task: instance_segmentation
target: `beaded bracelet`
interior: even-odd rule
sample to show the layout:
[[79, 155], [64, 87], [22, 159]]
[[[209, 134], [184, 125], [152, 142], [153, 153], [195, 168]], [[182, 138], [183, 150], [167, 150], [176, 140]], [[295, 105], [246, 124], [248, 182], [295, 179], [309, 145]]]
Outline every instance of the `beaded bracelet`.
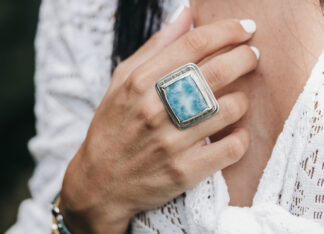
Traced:
[[64, 223], [63, 218], [58, 207], [60, 203], [60, 198], [59, 193], [55, 198], [51, 204], [51, 208], [53, 219], [52, 230], [54, 234], [71, 234], [71, 233], [68, 229]]

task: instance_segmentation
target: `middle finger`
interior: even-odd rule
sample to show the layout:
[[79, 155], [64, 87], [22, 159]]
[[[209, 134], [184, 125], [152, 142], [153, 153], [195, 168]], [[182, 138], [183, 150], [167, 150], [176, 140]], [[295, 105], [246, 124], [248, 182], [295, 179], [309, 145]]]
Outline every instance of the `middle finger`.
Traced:
[[213, 58], [209, 61], [200, 66], [200, 69], [207, 81], [211, 89], [214, 93], [227, 85], [231, 83], [240, 77], [250, 72], [256, 68], [258, 61], [259, 55], [259, 51], [254, 47], [250, 47], [246, 45], [241, 45], [228, 52], [219, 55]]
[[255, 23], [252, 21], [241, 21], [230, 19], [232, 20], [223, 20], [212, 24], [199, 27], [186, 34], [162, 51], [159, 55], [155, 56], [146, 63], [137, 68], [130, 76], [126, 82], [126, 86], [135, 88], [134, 89], [138, 92], [142, 93], [154, 85], [155, 82], [164, 75], [181, 66], [189, 62], [198, 63], [206, 57], [228, 46], [242, 43], [248, 40], [252, 37], [252, 34], [247, 31], [244, 26], [244, 22]]

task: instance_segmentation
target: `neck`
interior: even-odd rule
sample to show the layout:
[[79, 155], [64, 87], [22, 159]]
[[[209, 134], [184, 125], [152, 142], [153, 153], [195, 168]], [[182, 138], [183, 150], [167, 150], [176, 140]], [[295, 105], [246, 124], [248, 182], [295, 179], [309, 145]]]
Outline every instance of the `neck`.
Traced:
[[[209, 23], [213, 21], [228, 18], [238, 18], [240, 19], [251, 18], [255, 20], [257, 24], [257, 32], [249, 44], [253, 45], [259, 48], [261, 52], [261, 59], [258, 68], [255, 72], [251, 73], [228, 88], [224, 92], [240, 89], [250, 94], [252, 99], [261, 95], [264, 100], [268, 99], [268, 104], [272, 106], [271, 111], [276, 113], [271, 122], [276, 122], [277, 129], [274, 138], [281, 131], [283, 123], [288, 116], [292, 107], [303, 88], [308, 78], [313, 67], [324, 48], [324, 19], [319, 0], [302, 0], [298, 1], [294, 0], [222, 0], [191, 0], [192, 9], [195, 21], [197, 26]], [[253, 100], [252, 104], [256, 104], [257, 100]]]
[[[270, 156], [278, 135], [282, 130], [283, 125], [303, 88], [317, 59], [324, 48], [324, 19], [319, 0], [270, 0], [191, 0], [191, 4], [196, 26], [227, 18], [236, 18], [240, 19], [253, 18], [257, 24], [257, 32], [249, 43], [259, 48], [261, 52], [261, 58], [257, 70], [241, 78], [217, 95], [233, 91], [241, 90], [248, 94], [251, 103], [251, 107], [247, 115], [235, 126], [247, 128], [251, 136], [251, 146], [244, 158], [236, 164], [223, 171], [226, 180], [228, 184], [231, 197], [231, 203], [235, 205], [250, 205], [264, 168]], [[241, 192], [235, 193], [236, 188]], [[217, 135], [214, 140], [218, 139]]]
[[256, 34], [251, 43], [257, 46], [262, 50], [263, 58], [267, 62], [276, 55], [281, 54], [274, 60], [288, 61], [294, 65], [294, 69], [297, 69], [305, 75], [308, 75], [309, 71], [313, 66], [322, 49], [324, 49], [324, 19], [319, 0], [288, 0], [284, 1], [280, 0], [216, 0], [191, 0], [196, 25], [200, 25], [225, 18], [240, 18], [238, 19], [250, 18], [254, 19], [258, 25], [258, 29]]

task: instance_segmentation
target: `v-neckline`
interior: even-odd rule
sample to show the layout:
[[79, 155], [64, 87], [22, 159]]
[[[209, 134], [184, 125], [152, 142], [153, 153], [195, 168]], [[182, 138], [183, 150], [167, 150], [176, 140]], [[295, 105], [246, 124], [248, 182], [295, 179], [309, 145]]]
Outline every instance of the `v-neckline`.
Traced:
[[[279, 204], [281, 200], [289, 200], [292, 194], [293, 187], [297, 174], [291, 172], [296, 170], [300, 160], [301, 154], [293, 154], [294, 148], [304, 148], [308, 140], [298, 141], [298, 138], [304, 138], [305, 136], [295, 131], [298, 127], [302, 125], [306, 126], [304, 132], [311, 128], [310, 119], [312, 115], [305, 115], [306, 111], [314, 111], [313, 107], [316, 93], [320, 87], [320, 80], [324, 75], [324, 51], [323, 51], [313, 69], [302, 91], [296, 101], [286, 120], [282, 130], [277, 139], [272, 151], [271, 156], [264, 170], [257, 188], [257, 191], [253, 199], [253, 205], [263, 202], [271, 202]], [[283, 186], [287, 184], [291, 186]]]

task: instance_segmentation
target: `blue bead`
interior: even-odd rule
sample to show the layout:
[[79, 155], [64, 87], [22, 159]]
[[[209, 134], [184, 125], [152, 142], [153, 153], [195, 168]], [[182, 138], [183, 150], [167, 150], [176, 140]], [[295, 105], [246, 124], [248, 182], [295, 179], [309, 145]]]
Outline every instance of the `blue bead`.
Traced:
[[180, 121], [184, 121], [196, 116], [208, 108], [206, 101], [200, 91], [197, 85], [190, 75], [186, 77], [181, 79], [175, 82], [168, 86], [165, 90], [166, 97], [168, 101], [171, 108]]

